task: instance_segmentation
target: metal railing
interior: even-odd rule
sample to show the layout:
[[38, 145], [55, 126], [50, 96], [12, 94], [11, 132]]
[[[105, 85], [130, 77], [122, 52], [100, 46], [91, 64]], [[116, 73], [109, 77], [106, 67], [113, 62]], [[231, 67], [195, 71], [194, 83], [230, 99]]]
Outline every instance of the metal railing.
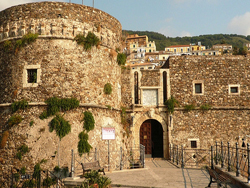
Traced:
[[179, 147], [178, 145], [170, 144], [169, 150], [170, 156], [170, 160], [177, 165], [179, 165], [183, 168], [187, 167], [190, 168], [201, 168], [206, 166], [210, 166], [213, 170], [214, 165], [218, 165], [226, 171], [230, 172], [234, 172], [237, 177], [241, 175], [242, 176], [247, 178], [250, 184], [250, 146], [248, 143], [246, 147], [239, 147], [238, 143], [233, 144], [235, 145], [230, 145], [230, 143], [224, 144], [221, 141], [219, 145], [216, 141], [216, 144], [209, 149], [184, 149], [183, 146]]
[[105, 171], [120, 170], [127, 169], [140, 168], [144, 168], [145, 166], [145, 148], [142, 144], [138, 146], [132, 148], [124, 149], [121, 147], [117, 150], [112, 151], [104, 150], [101, 148], [97, 149], [96, 147], [93, 152], [85, 153], [79, 156], [79, 153], [74, 153], [72, 149], [72, 162], [71, 173], [72, 177], [73, 177], [83, 173], [81, 163], [86, 163], [95, 161], [99, 161], [100, 165], [101, 166], [105, 168]]

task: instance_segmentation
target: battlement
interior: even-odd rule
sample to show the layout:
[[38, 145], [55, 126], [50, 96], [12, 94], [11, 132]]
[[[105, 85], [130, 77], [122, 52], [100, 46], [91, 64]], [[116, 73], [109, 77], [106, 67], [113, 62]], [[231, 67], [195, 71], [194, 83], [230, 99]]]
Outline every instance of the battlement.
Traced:
[[41, 2], [39, 3], [33, 3], [15, 6], [4, 10], [5, 11], [0, 12], [0, 42], [2, 41], [9, 40], [21, 37], [29, 32], [33, 33], [37, 33], [42, 36], [57, 37], [65, 37], [71, 39], [73, 39], [76, 35], [81, 33], [86, 35], [90, 31], [96, 34], [101, 40], [103, 45], [108, 46], [111, 48], [115, 48], [119, 46], [114, 45], [120, 42], [121, 35], [121, 30], [122, 28], [120, 23], [117, 19], [102, 11], [94, 8], [82, 5], [69, 3], [53, 2]]

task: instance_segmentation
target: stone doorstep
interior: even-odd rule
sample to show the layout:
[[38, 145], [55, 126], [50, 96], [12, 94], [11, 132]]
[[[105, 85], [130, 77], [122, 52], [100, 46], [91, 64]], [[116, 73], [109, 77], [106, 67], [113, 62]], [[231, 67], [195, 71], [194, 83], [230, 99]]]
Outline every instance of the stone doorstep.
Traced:
[[231, 179], [234, 184], [241, 187], [242, 188], [250, 188], [250, 184], [248, 183], [247, 182], [247, 178], [245, 177], [241, 177], [243, 176], [236, 177], [236, 173], [234, 172], [227, 172], [225, 168], [222, 169], [222, 168], [217, 165], [215, 165], [215, 169], [216, 168], [224, 174], [230, 179]]
[[68, 177], [64, 179], [63, 178], [63, 183], [67, 186], [76, 186], [80, 185], [84, 182], [85, 178], [82, 178], [78, 176], [79, 177], [75, 177], [71, 178], [73, 177]]

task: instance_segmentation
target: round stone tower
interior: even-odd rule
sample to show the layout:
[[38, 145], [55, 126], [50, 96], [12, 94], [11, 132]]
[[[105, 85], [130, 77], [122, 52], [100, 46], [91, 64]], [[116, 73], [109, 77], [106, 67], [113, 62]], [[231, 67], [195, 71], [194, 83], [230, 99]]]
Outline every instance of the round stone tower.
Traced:
[[[116, 62], [116, 50], [120, 48], [122, 29], [121, 25], [118, 20], [103, 11], [90, 7], [76, 4], [56, 2], [42, 2], [21, 5], [12, 7], [0, 12], [0, 95], [0, 103], [8, 103], [25, 98], [32, 102], [42, 102], [48, 98], [53, 96], [64, 97], [75, 97], [82, 103], [89, 103], [101, 105], [109, 105], [115, 107], [120, 106], [120, 69]], [[74, 39], [78, 34], [83, 34], [86, 36], [90, 32], [94, 33], [101, 41], [99, 45], [86, 52], [82, 46], [78, 45]], [[7, 42], [15, 42], [27, 33], [38, 33], [38, 38], [35, 43], [30, 44], [18, 50], [14, 48], [6, 50], [4, 47]], [[105, 83], [111, 83], [113, 91], [111, 95], [105, 95], [103, 91]], [[35, 71], [37, 77], [34, 83], [29, 80], [29, 71]]]
[[[107, 149], [107, 143], [102, 138], [102, 127], [115, 128], [115, 140], [110, 141], [110, 150], [120, 151], [120, 147], [126, 148], [130, 143], [126, 131], [121, 123], [121, 69], [117, 62], [117, 52], [121, 47], [122, 28], [119, 21], [103, 11], [90, 7], [71, 3], [53, 2], [38, 2], [14, 6], [0, 12], [0, 137], [5, 139], [4, 145], [0, 145], [0, 178], [9, 173], [11, 169], [19, 169], [24, 166], [29, 170], [33, 169], [34, 165], [42, 160], [47, 161], [42, 168], [51, 170], [57, 165], [71, 167], [71, 152], [72, 148], [77, 154], [79, 135], [83, 130], [83, 112], [88, 110], [93, 114], [95, 121], [95, 129], [89, 132], [89, 142], [93, 149], [98, 148]], [[80, 106], [76, 109], [61, 114], [71, 125], [71, 132], [60, 140], [54, 131], [49, 132], [49, 125], [53, 117], [42, 120], [38, 117], [46, 108], [44, 101], [52, 97], [65, 98], [74, 97], [80, 101]], [[22, 122], [14, 126], [9, 126], [8, 121], [13, 114], [10, 107], [14, 101], [20, 101], [25, 98], [29, 103], [29, 108], [15, 112], [22, 117]], [[89, 32], [93, 33], [99, 38], [100, 42], [87, 51], [73, 39], [80, 33], [86, 37]], [[36, 34], [38, 39], [23, 46], [19, 44], [26, 35]], [[29, 149], [28, 153], [23, 156], [22, 160], [17, 159], [16, 155], [22, 145], [27, 145]], [[105, 94], [104, 87], [109, 82], [113, 88], [111, 94]], [[120, 153], [114, 156], [119, 160]], [[100, 162], [106, 163], [100, 157]]]

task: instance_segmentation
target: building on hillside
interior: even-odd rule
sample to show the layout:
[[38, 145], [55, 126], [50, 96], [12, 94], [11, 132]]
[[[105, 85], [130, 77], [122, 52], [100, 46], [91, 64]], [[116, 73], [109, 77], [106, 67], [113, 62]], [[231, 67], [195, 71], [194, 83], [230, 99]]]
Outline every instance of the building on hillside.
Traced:
[[137, 34], [134, 34], [127, 36], [126, 41], [126, 50], [130, 53], [134, 51], [139, 47], [146, 47], [146, 46], [148, 42], [148, 37], [146, 35], [140, 36]]
[[151, 42], [151, 41], [147, 43], [145, 48], [145, 52], [147, 53], [156, 52], [156, 46], [154, 41]]
[[165, 51], [172, 54], [173, 55], [180, 55], [184, 54], [189, 55], [191, 54], [190, 47], [190, 45], [175, 45], [171, 46], [167, 47], [166, 46]]
[[191, 55], [202, 55], [201, 51], [206, 50], [206, 47], [202, 45], [201, 46], [201, 42], [198, 42], [198, 44], [190, 44]]
[[126, 66], [129, 67], [132, 69], [146, 70], [147, 69], [154, 69], [159, 65], [155, 63], [151, 63], [148, 62], [144, 63], [136, 63], [128, 65]]
[[208, 49], [204, 50], [203, 50], [197, 53], [200, 55], [206, 56], [205, 55], [207, 56], [216, 55], [222, 55], [220, 51], [219, 50]]
[[225, 54], [232, 55], [232, 51], [233, 51], [232, 45], [228, 44], [215, 44], [217, 45], [213, 45], [212, 48], [213, 50], [217, 50], [220, 51], [220, 54]]

